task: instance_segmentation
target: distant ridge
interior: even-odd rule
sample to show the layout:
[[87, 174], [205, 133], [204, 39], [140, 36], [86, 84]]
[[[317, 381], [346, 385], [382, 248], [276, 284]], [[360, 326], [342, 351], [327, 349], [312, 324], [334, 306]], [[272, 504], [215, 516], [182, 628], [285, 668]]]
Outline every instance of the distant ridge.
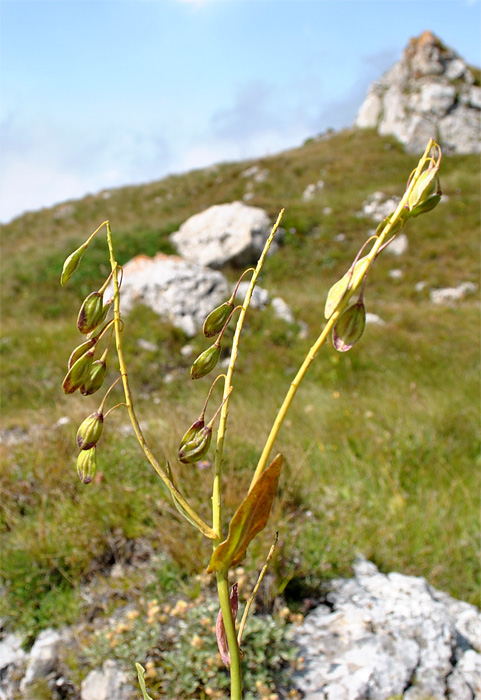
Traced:
[[378, 80], [372, 84], [355, 120], [355, 126], [361, 128], [375, 128], [380, 135], [393, 135], [403, 144], [407, 152], [421, 152], [430, 138], [436, 139], [447, 153], [469, 154], [481, 152], [481, 88], [479, 84], [479, 72], [469, 67], [463, 59], [430, 31], [425, 31], [419, 37], [410, 39], [401, 59]]

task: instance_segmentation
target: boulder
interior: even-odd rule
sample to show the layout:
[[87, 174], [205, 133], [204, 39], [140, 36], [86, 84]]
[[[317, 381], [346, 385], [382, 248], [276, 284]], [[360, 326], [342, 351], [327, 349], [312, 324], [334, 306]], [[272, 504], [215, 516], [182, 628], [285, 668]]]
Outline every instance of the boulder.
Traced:
[[215, 205], [193, 216], [183, 223], [178, 231], [172, 234], [171, 240], [179, 254], [188, 261], [215, 268], [220, 268], [226, 264], [244, 265], [256, 262], [270, 233], [271, 224], [267, 213], [260, 208], [249, 206], [241, 202], [234, 202], [226, 204]]
[[129, 700], [132, 696], [134, 689], [126, 674], [117, 662], [112, 660], [108, 660], [103, 663], [102, 669], [91, 671], [82, 682], [80, 696], [81, 700]]
[[374, 564], [360, 558], [354, 566], [354, 579], [338, 579], [333, 582], [325, 603], [307, 615], [294, 637], [304, 661], [304, 669], [295, 672], [295, 686], [305, 694], [303, 700], [365, 700], [386, 700], [392, 696], [406, 700], [443, 700], [447, 697], [473, 700], [481, 697], [481, 612], [476, 608], [433, 589], [425, 579], [393, 573], [386, 575], [380, 573]]
[[[135, 303], [143, 303], [189, 336], [193, 336], [202, 325], [209, 312], [228, 298], [228, 285], [222, 273], [182, 259], [178, 257], [159, 253], [153, 258], [141, 255], [134, 258], [123, 266], [123, 278], [121, 290], [121, 308], [124, 313], [130, 312]], [[106, 290], [107, 298], [112, 290]]]
[[464, 154], [481, 152], [481, 88], [475, 85], [473, 74], [462, 58], [453, 50], [442, 43], [433, 33], [426, 31], [418, 37], [411, 39], [400, 60], [378, 80], [372, 84], [355, 120], [355, 126], [362, 128], [376, 128], [381, 135], [393, 135], [403, 144], [408, 152], [422, 153], [430, 137], [436, 139], [447, 153], [457, 153]]

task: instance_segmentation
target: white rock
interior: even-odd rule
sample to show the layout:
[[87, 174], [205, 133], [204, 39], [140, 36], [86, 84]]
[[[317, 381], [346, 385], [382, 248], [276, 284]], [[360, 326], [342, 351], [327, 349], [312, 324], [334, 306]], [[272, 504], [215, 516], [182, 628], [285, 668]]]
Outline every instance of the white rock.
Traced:
[[[270, 300], [269, 292], [265, 289], [257, 285], [255, 286], [250, 302], [250, 307], [256, 309], [264, 309], [269, 304]], [[249, 282], [241, 282], [238, 288], [236, 299], [236, 303], [243, 303], [249, 284]]]
[[[355, 578], [333, 580], [327, 599], [330, 606], [321, 605], [307, 616], [293, 635], [304, 661], [304, 669], [295, 673], [295, 686], [305, 693], [304, 700], [330, 700], [334, 698], [345, 700], [385, 700], [394, 696], [407, 700], [444, 699], [450, 691], [449, 697], [459, 700], [479, 698], [481, 657], [462, 633], [463, 618], [471, 621], [472, 629], [481, 622], [481, 614], [479, 610], [432, 588], [424, 579], [394, 573], [382, 575], [372, 563], [361, 560], [354, 567]], [[469, 687], [474, 690], [468, 695]]]
[[211, 310], [227, 299], [228, 293], [228, 285], [223, 275], [219, 272], [184, 260], [176, 256], [169, 256], [159, 253], [153, 258], [141, 255], [134, 258], [123, 266], [123, 279], [121, 291], [121, 308], [124, 313], [129, 313], [136, 303], [143, 303], [175, 326], [181, 329], [189, 336], [193, 336], [202, 325], [206, 317]]
[[267, 212], [257, 207], [248, 206], [240, 201], [227, 204], [215, 205], [193, 216], [183, 223], [179, 230], [171, 235], [171, 239], [179, 254], [188, 261], [215, 268], [219, 268], [229, 262], [240, 265], [256, 261], [271, 230], [271, 225]]
[[46, 676], [55, 669], [58, 661], [58, 653], [63, 639], [60, 633], [51, 629], [46, 629], [39, 634], [29, 654], [26, 672], [20, 684], [20, 690], [23, 691], [35, 680]]
[[134, 689], [126, 675], [119, 665], [110, 659], [104, 662], [101, 670], [97, 670], [91, 671], [83, 681], [81, 685], [81, 700], [129, 700]]
[[367, 312], [366, 315], [366, 324], [370, 324], [374, 325], [385, 326], [386, 324], [387, 323], [376, 314], [375, 313]]
[[470, 282], [465, 282], [454, 288], [445, 288], [435, 289], [430, 292], [430, 299], [433, 304], [440, 305], [454, 306], [459, 302], [463, 300], [467, 294], [473, 293], [476, 289], [476, 285]]
[[409, 245], [409, 240], [406, 234], [401, 233], [388, 245], [385, 252], [398, 257], [406, 253], [408, 249]]
[[388, 271], [388, 275], [391, 279], [398, 280], [402, 279], [404, 275], [403, 271], [399, 269], [393, 269]]
[[359, 110], [355, 123], [358, 128], [376, 128], [381, 135], [393, 135], [403, 144], [408, 152], [422, 152], [430, 138], [438, 139], [445, 152], [464, 153], [481, 153], [481, 94], [479, 86], [473, 86], [473, 77], [466, 64], [453, 50], [446, 46], [428, 30], [416, 39], [411, 39], [400, 60], [379, 79], [372, 84], [364, 101]]
[[295, 323], [294, 315], [291, 308], [289, 306], [281, 297], [273, 297], [271, 303], [275, 315], [279, 318], [289, 323]]
[[374, 221], [378, 223], [395, 211], [401, 198], [397, 196], [387, 197], [383, 192], [377, 191], [367, 197], [365, 201], [363, 202], [361, 211], [359, 212], [359, 216], [365, 216], [370, 218]]
[[0, 642], [0, 675], [5, 668], [11, 665], [17, 665], [22, 663], [26, 657], [25, 653], [22, 649], [22, 644], [23, 642], [22, 638], [15, 634], [7, 634]]

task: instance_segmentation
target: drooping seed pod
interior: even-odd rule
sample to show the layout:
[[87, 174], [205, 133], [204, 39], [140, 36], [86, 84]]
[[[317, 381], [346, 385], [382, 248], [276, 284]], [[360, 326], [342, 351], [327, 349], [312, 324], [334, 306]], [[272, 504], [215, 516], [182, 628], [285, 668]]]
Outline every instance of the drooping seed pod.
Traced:
[[180, 461], [184, 463], [193, 463], [202, 459], [206, 454], [210, 446], [212, 435], [212, 427], [206, 426], [197, 431], [197, 432], [191, 440], [180, 446], [178, 457]]
[[354, 268], [349, 270], [341, 279], [332, 286], [328, 293], [325, 306], [325, 318], [329, 319], [337, 308], [343, 299], [349, 289], [355, 289], [367, 272], [370, 262], [368, 256], [363, 256], [355, 263]]
[[94, 330], [102, 321], [102, 317], [104, 312], [103, 295], [98, 292], [93, 292], [88, 295], [82, 304], [78, 315], [77, 324], [78, 329], [82, 334], [87, 334]]
[[63, 287], [66, 284], [78, 267], [83, 256], [88, 247], [88, 243], [85, 243], [67, 257], [63, 265], [60, 282]]
[[204, 427], [205, 423], [203, 418], [196, 420], [186, 432], [182, 438], [180, 444], [180, 449], [186, 444], [192, 441], [197, 435], [200, 430]]
[[80, 387], [80, 393], [85, 396], [93, 394], [101, 388], [105, 379], [107, 368], [105, 360], [99, 359], [92, 363], [89, 373]]
[[77, 472], [80, 479], [85, 485], [91, 482], [95, 475], [97, 467], [96, 446], [95, 446], [87, 450], [82, 450], [79, 454], [77, 460]]
[[97, 443], [101, 436], [103, 428], [103, 412], [94, 412], [83, 421], [79, 427], [76, 436], [78, 447], [82, 450], [88, 450], [93, 447]]
[[94, 346], [97, 341], [97, 338], [91, 338], [86, 341], [75, 348], [72, 352], [69, 358], [68, 363], [68, 369], [70, 369], [75, 362], [83, 355]]
[[235, 304], [228, 300], [209, 313], [204, 322], [203, 329], [203, 333], [205, 337], [210, 338], [219, 334], [227, 322]]
[[215, 343], [201, 354], [193, 363], [191, 369], [191, 379], [198, 379], [207, 375], [217, 364], [220, 356], [221, 348], [219, 343]]
[[441, 200], [442, 193], [439, 178], [436, 177], [423, 194], [417, 204], [411, 208], [410, 213], [411, 217], [415, 217], [433, 210], [438, 205]]
[[63, 391], [67, 394], [73, 393], [78, 389], [79, 389], [87, 378], [90, 372], [92, 366], [95, 348], [92, 348], [77, 359], [70, 368], [62, 383]]
[[340, 352], [345, 352], [351, 349], [356, 342], [360, 339], [364, 331], [366, 319], [365, 305], [360, 298], [357, 303], [351, 306], [340, 316], [335, 325], [332, 332], [332, 340], [334, 348]]

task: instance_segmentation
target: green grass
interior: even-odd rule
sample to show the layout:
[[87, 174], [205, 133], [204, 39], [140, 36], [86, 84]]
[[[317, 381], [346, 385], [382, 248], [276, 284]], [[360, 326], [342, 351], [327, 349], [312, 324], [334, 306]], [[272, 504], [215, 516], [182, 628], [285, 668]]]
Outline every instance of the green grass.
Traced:
[[[396, 570], [422, 576], [453, 595], [480, 604], [479, 549], [479, 333], [478, 294], [473, 295], [454, 308], [432, 306], [428, 289], [479, 280], [479, 162], [475, 156], [443, 158], [441, 182], [448, 199], [432, 213], [408, 223], [409, 251], [399, 259], [383, 253], [371, 272], [365, 296], [367, 310], [379, 314], [387, 326], [368, 326], [360, 344], [343, 356], [328, 346], [320, 353], [302, 386], [276, 446], [287, 457], [278, 498], [267, 529], [251, 546], [245, 568], [252, 573], [261, 566], [277, 528], [282, 542], [272, 563], [273, 591], [294, 600], [334, 575], [348, 575], [356, 552], [371, 558], [383, 571]], [[100, 398], [64, 397], [60, 389], [70, 351], [79, 341], [74, 321], [81, 301], [107, 274], [105, 243], [96, 241], [77, 274], [64, 290], [57, 284], [64, 257], [106, 218], [110, 218], [121, 263], [138, 253], [171, 252], [168, 235], [189, 216], [212, 204], [242, 198], [247, 182], [240, 174], [254, 162], [225, 164], [146, 185], [111, 191], [109, 199], [90, 196], [70, 206], [27, 214], [4, 227], [2, 269], [2, 429], [25, 428], [30, 438], [18, 445], [2, 445], [1, 571], [6, 589], [1, 611], [33, 638], [39, 629], [71, 622], [85, 614], [79, 585], [107, 574], [112, 563], [128, 556], [112, 544], [146, 537], [171, 563], [158, 574], [163, 584], [181, 571], [190, 577], [205, 570], [210, 548], [180, 516], [131, 436], [122, 437], [128, 417], [119, 409], [109, 417], [99, 446], [99, 482], [86, 487], [76, 479], [74, 434], [82, 419], [97, 408]], [[276, 255], [268, 258], [260, 284], [285, 299], [308, 330], [308, 339], [299, 339], [299, 324], [284, 324], [269, 311], [251, 313], [245, 326], [229, 416], [224, 483], [226, 523], [242, 498], [266, 436], [290, 381], [321, 327], [327, 290], [347, 269], [373, 223], [356, 215], [365, 197], [377, 189], [400, 195], [415, 162], [393, 141], [368, 132], [348, 131], [257, 162], [271, 173], [265, 182], [254, 185], [254, 205], [265, 207], [272, 217], [285, 205], [284, 242]], [[211, 380], [190, 381], [189, 362], [179, 352], [188, 341], [199, 354], [208, 344], [201, 337], [190, 340], [141, 306], [126, 320], [125, 349], [141, 421], [156, 454], [169, 459], [189, 499], [208, 521], [211, 471], [176, 462], [178, 440], [199, 413]], [[325, 188], [310, 202], [301, 201], [305, 186], [322, 178]], [[155, 342], [158, 351], [145, 351], [136, 344], [139, 338]], [[403, 269], [403, 279], [393, 281], [388, 274], [393, 267]], [[136, 590], [150, 590], [156, 583], [135, 582]], [[414, 284], [424, 279], [427, 289], [416, 293]], [[55, 425], [62, 415], [71, 419], [67, 425]], [[232, 269], [227, 274], [233, 282], [240, 272]]]

